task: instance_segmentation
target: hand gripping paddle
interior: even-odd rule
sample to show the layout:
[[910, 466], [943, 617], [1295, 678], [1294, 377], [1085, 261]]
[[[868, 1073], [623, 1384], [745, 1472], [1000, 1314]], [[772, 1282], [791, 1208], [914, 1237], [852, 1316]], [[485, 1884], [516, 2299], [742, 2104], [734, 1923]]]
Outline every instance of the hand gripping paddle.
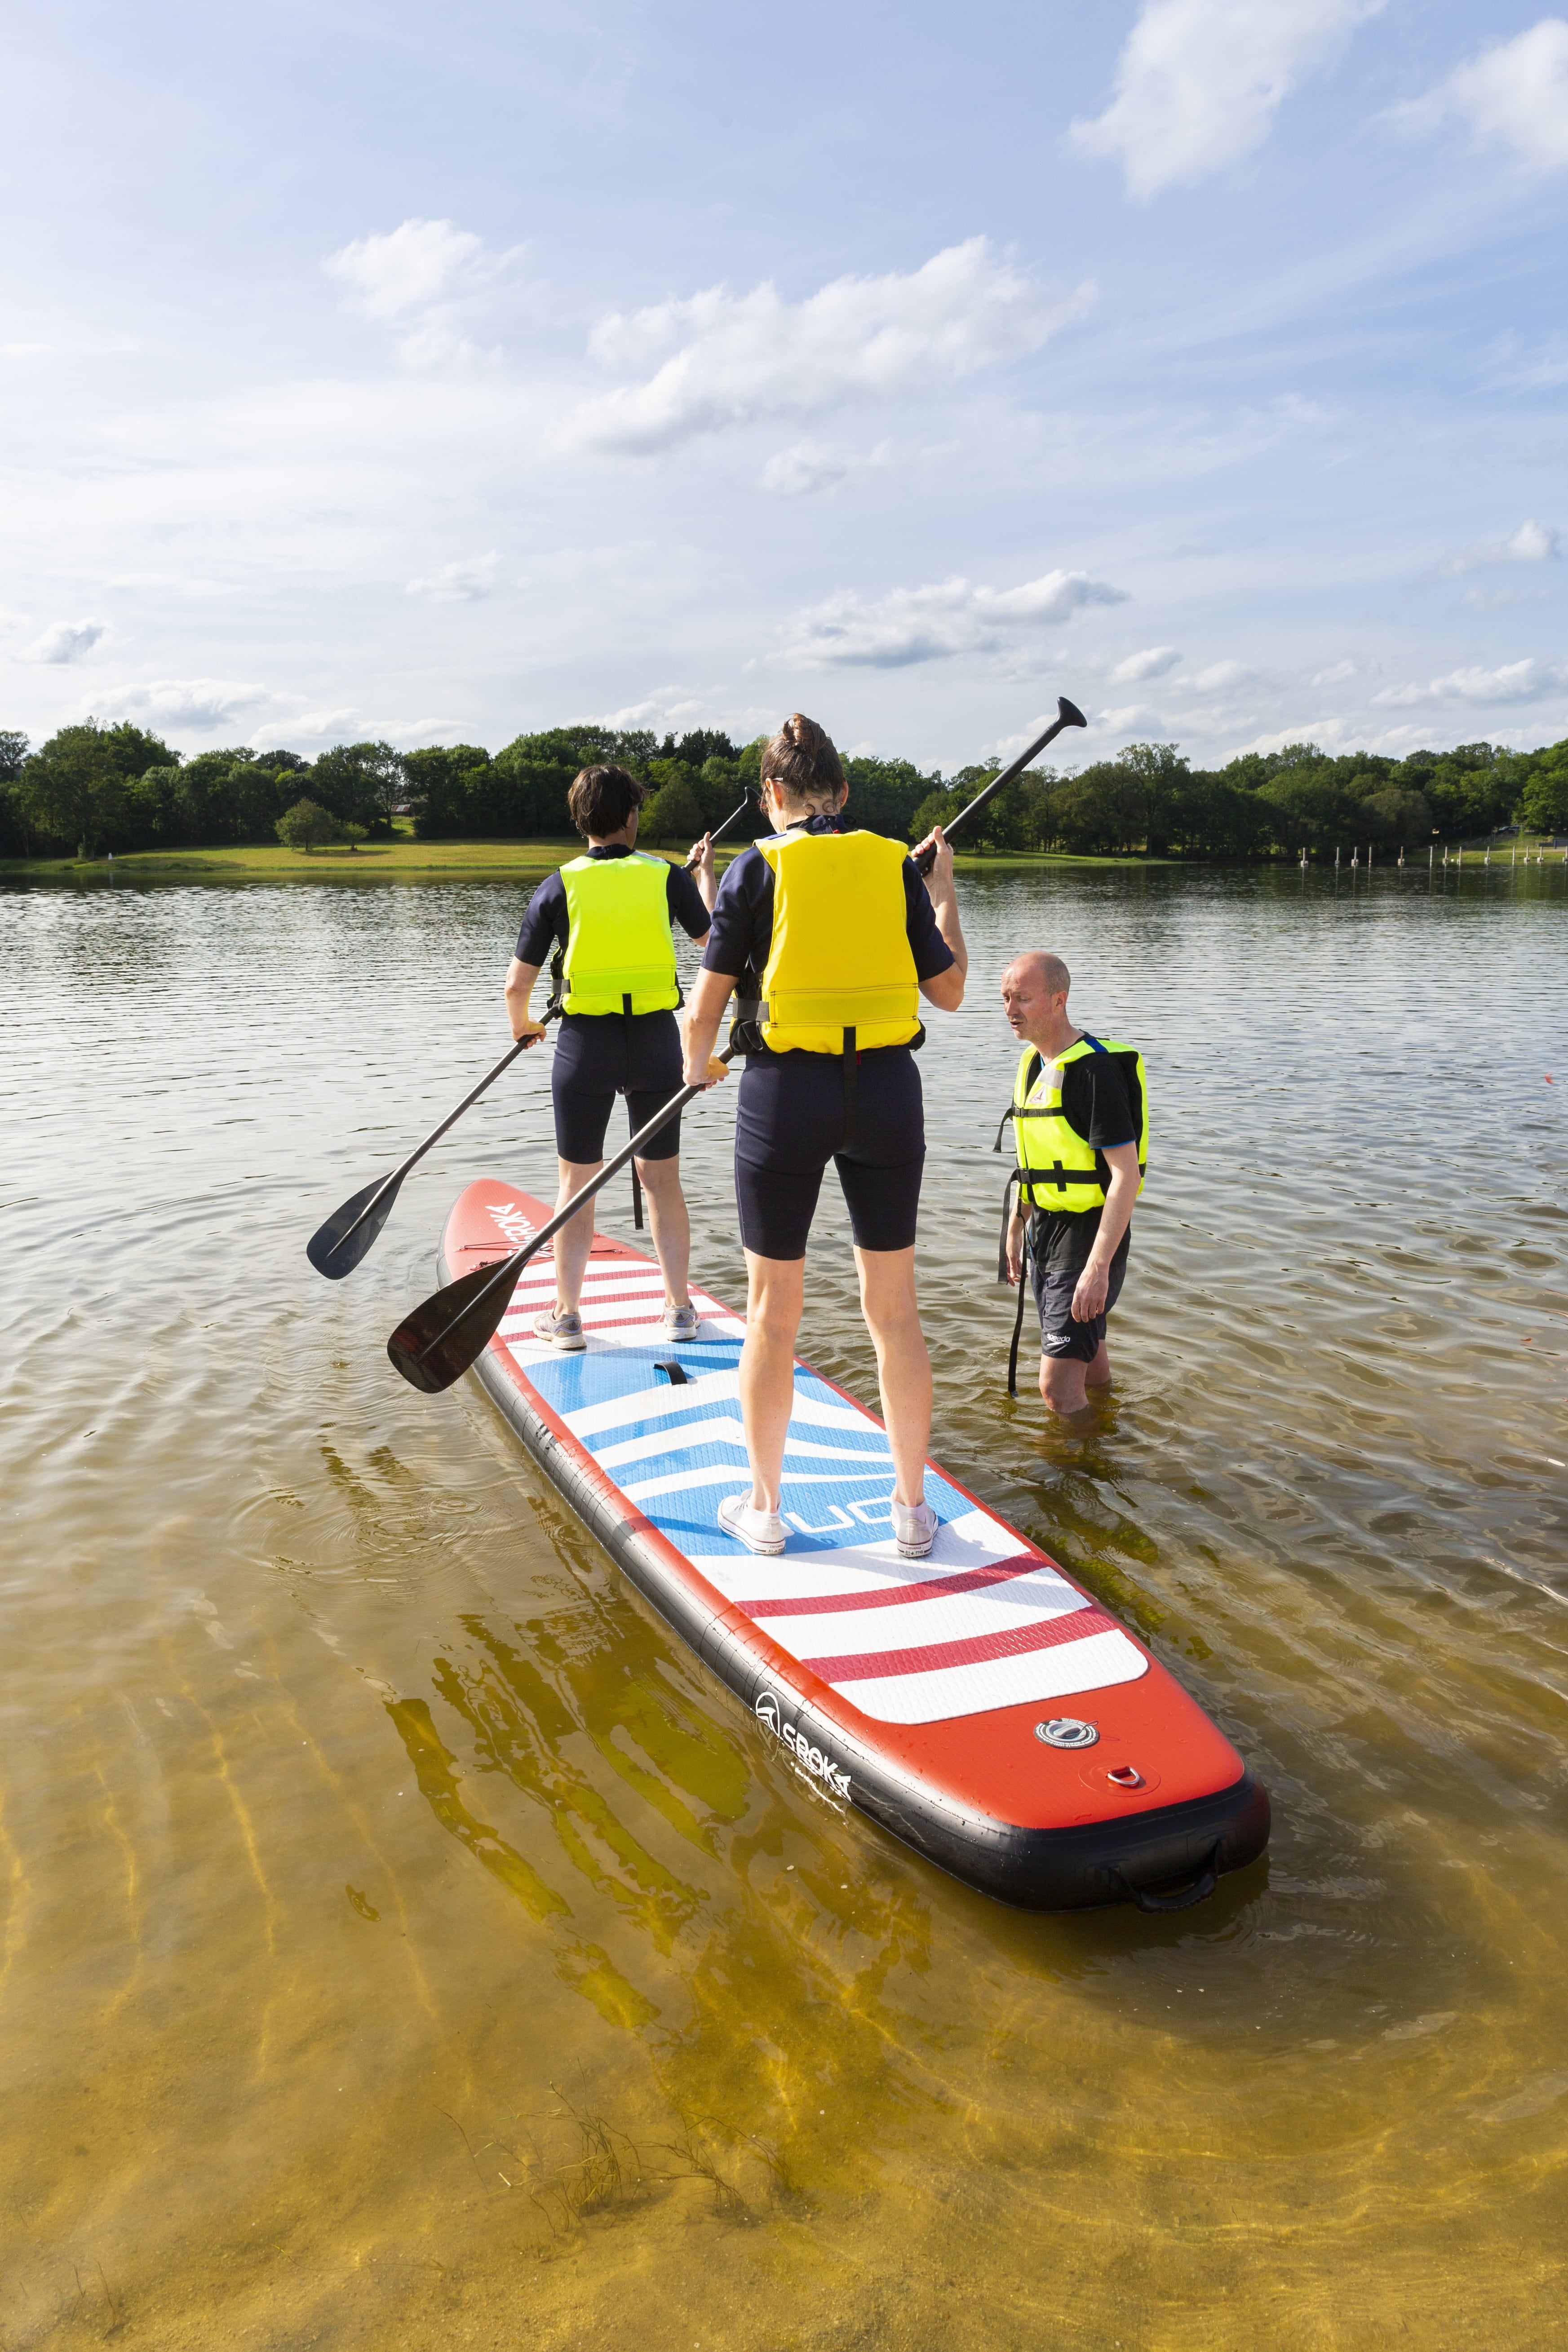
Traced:
[[[1085, 728], [1089, 722], [1073, 703], [1058, 696], [1058, 717], [1048, 728], [977, 794], [943, 829], [948, 839], [981, 810], [991, 798], [1018, 776], [1065, 728]], [[935, 846], [928, 846], [916, 853], [914, 859], [918, 871], [924, 875], [930, 874], [935, 859]]]
[[[633, 1138], [517, 1252], [495, 1264], [479, 1267], [428, 1297], [399, 1326], [386, 1344], [389, 1360], [410, 1384], [429, 1394], [443, 1391], [473, 1365], [499, 1328], [510, 1304], [518, 1277], [528, 1262], [685, 1107], [707, 1088], [685, 1085]], [[727, 1064], [737, 1048], [731, 1045], [715, 1058]]]

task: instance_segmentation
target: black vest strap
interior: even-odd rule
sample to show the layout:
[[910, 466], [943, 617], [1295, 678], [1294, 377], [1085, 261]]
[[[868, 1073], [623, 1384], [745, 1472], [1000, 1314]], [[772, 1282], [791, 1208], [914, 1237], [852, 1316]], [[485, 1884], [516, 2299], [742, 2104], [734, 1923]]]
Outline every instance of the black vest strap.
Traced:
[[855, 1116], [858, 1075], [857, 1030], [847, 1026], [842, 1031], [842, 1051], [843, 1093], [846, 1126], [846, 1142]]

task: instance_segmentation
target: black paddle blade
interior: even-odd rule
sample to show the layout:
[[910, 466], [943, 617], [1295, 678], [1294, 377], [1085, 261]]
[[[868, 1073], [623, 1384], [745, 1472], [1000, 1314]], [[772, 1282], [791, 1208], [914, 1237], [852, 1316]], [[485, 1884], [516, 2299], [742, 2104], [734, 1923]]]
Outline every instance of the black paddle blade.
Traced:
[[510, 1304], [521, 1264], [501, 1263], [507, 1269], [499, 1280], [496, 1263], [478, 1267], [424, 1300], [395, 1330], [386, 1345], [393, 1365], [410, 1384], [428, 1394], [442, 1392], [471, 1367], [495, 1333]]
[[1058, 697], [1058, 724], [1070, 727], [1086, 727], [1089, 723], [1086, 718], [1070, 700], [1064, 697]]
[[[346, 1276], [363, 1260], [385, 1224], [400, 1188], [384, 1177], [373, 1181], [341, 1205], [318, 1229], [307, 1244], [307, 1256], [316, 1271], [330, 1280]], [[372, 1210], [369, 1206], [383, 1185], [388, 1188]]]

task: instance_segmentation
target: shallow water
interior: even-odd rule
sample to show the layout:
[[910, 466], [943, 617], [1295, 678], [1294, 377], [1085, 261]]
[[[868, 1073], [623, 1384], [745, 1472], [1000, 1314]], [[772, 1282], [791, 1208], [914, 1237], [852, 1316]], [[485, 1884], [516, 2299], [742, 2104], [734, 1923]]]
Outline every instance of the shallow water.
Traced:
[[[418, 1171], [361, 1273], [327, 1286], [301, 1255], [319, 1215], [397, 1158], [501, 1050], [499, 986], [523, 892], [515, 885], [13, 891], [0, 898], [0, 1043], [6, 1103], [0, 1462], [5, 1537], [0, 2344], [292, 2347], [806, 2347], [1541, 2346], [1560, 2325], [1568, 2104], [1564, 1781], [1568, 1083], [1568, 879], [1552, 872], [1345, 877], [1063, 869], [965, 885], [975, 975], [964, 1013], [932, 1027], [923, 1297], [937, 1367], [936, 1454], [1135, 1623], [1247, 1754], [1275, 1797], [1271, 1854], [1184, 1916], [1010, 1915], [814, 1800], [574, 1523], [471, 1381], [435, 1401], [404, 1388], [382, 1351], [398, 1312], [430, 1287], [438, 1226], [461, 1181], [486, 1169], [542, 1188], [552, 1167], [542, 1066], [522, 1066]], [[989, 1150], [1015, 1056], [994, 992], [1007, 951], [1032, 941], [1068, 954], [1078, 1018], [1144, 1045], [1154, 1111], [1152, 1165], [1114, 1337], [1116, 1393], [1086, 1433], [1044, 1433], [1037, 1403], [1002, 1391], [1010, 1310], [991, 1285], [1002, 1164]], [[804, 1351], [863, 1397], [875, 1385], [837, 1197], [814, 1242]], [[721, 1096], [687, 1120], [698, 1270], [721, 1297], [742, 1294]]]

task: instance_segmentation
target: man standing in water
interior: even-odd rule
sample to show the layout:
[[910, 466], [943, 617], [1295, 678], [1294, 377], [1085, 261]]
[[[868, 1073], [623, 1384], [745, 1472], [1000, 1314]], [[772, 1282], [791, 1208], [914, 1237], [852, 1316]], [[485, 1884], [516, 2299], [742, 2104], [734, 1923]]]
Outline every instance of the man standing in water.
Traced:
[[1015, 1286], [1023, 1280], [1026, 1248], [1041, 1328], [1040, 1393], [1048, 1410], [1062, 1416], [1084, 1410], [1089, 1389], [1108, 1387], [1111, 1375], [1106, 1336], [1107, 1316], [1123, 1287], [1133, 1204], [1142, 1187], [1147, 1157], [1147, 1097], [1142, 1057], [1133, 1046], [1079, 1032], [1067, 1015], [1070, 974], [1061, 959], [1047, 951], [1029, 951], [1017, 956], [1002, 974], [1001, 995], [1009, 1024], [1025, 1046], [1016, 1077], [1012, 1109], [1019, 1192], [1005, 1240], [1008, 1278]]

